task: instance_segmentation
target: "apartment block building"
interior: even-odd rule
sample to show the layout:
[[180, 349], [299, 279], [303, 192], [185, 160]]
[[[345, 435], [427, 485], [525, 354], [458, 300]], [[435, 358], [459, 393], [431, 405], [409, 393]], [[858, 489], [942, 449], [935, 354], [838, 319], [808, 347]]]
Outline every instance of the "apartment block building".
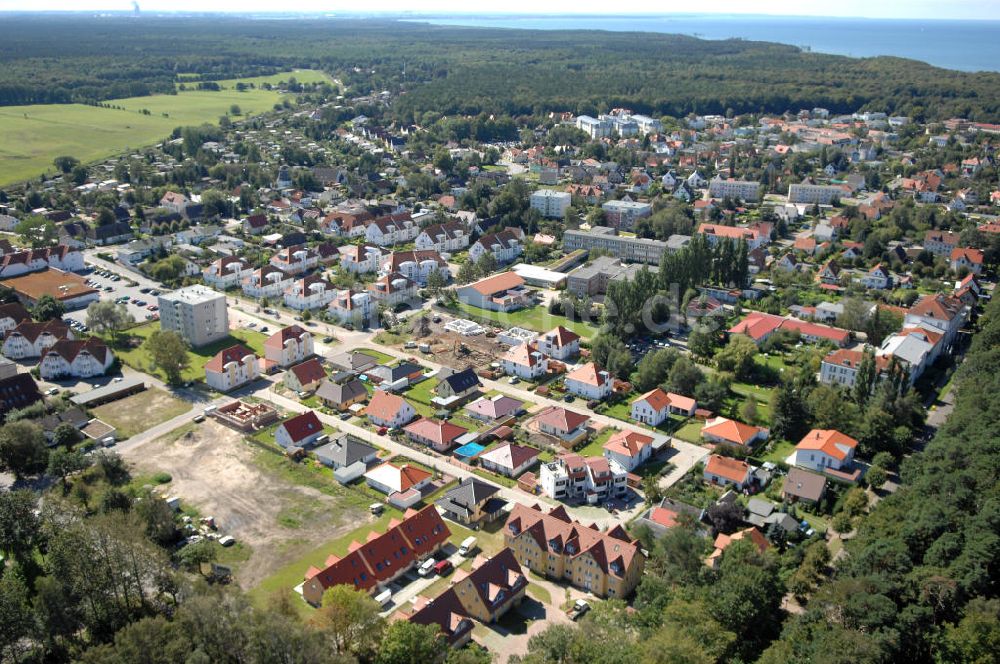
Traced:
[[690, 236], [672, 235], [666, 242], [644, 238], [620, 236], [615, 228], [596, 226], [586, 230], [567, 230], [563, 237], [564, 250], [571, 251], [581, 249], [588, 250], [601, 249], [624, 261], [658, 265], [664, 253], [677, 251], [690, 241]]
[[229, 333], [227, 304], [225, 295], [205, 286], [195, 285], [158, 295], [161, 329], [175, 331], [193, 347], [201, 347], [226, 337]]
[[714, 198], [723, 198], [727, 197], [737, 199], [744, 201], [755, 202], [760, 199], [761, 187], [760, 182], [754, 181], [746, 181], [716, 177], [709, 183], [709, 193]]
[[557, 191], [549, 189], [542, 189], [532, 193], [530, 197], [530, 204], [531, 208], [537, 210], [543, 217], [560, 219], [564, 217], [566, 209], [570, 206], [572, 197], [570, 193]]
[[830, 204], [834, 201], [843, 197], [847, 194], [842, 187], [830, 185], [820, 185], [803, 183], [801, 184], [793, 184], [789, 186], [788, 203], [817, 204]]

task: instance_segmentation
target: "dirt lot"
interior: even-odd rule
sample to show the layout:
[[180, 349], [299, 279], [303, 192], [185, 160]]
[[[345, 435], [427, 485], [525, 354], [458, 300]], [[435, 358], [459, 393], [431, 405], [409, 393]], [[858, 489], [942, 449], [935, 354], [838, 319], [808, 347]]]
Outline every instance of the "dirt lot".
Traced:
[[[444, 329], [444, 325], [452, 319], [452, 315], [436, 314], [441, 316], [440, 323], [434, 323], [429, 315], [427, 318], [428, 328], [422, 329], [419, 317], [415, 317], [410, 325], [410, 333], [399, 343], [394, 346], [403, 350], [403, 344], [408, 338], [418, 343], [429, 343], [433, 347], [429, 355], [434, 361], [456, 369], [463, 369], [469, 366], [481, 368], [499, 360], [507, 350], [507, 346], [498, 343], [495, 337], [489, 337], [484, 334], [476, 336], [464, 336]], [[413, 352], [415, 356], [421, 356], [413, 348], [406, 352]], [[463, 343], [468, 352], [460, 350]]]
[[367, 511], [346, 498], [330, 495], [309, 487], [293, 484], [271, 472], [261, 469], [255, 459], [257, 455], [272, 454], [246, 442], [240, 434], [213, 421], [209, 421], [177, 437], [168, 436], [144, 445], [135, 469], [140, 473], [169, 472], [174, 480], [165, 489], [196, 509], [204, 516], [214, 516], [222, 533], [229, 534], [252, 549], [250, 558], [236, 567], [236, 578], [241, 587], [249, 589], [286, 562], [356, 527], [363, 521], [371, 518]]
[[91, 409], [94, 415], [117, 429], [120, 438], [130, 437], [173, 418], [188, 412], [192, 408], [191, 404], [175, 397], [160, 389], [152, 388], [117, 401]]

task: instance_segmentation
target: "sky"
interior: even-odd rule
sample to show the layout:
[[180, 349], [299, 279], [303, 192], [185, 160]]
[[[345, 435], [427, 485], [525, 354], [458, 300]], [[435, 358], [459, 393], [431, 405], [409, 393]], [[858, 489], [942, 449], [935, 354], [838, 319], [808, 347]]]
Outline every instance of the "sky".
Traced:
[[[364, 11], [377, 12], [475, 13], [608, 14], [660, 14], [679, 13], [762, 14], [767, 15], [859, 17], [874, 18], [979, 19], [1000, 20], [1000, 0], [840, 0], [824, 2], [804, 2], [800, 0], [714, 0], [706, 7], [676, 1], [650, 0], [633, 0], [625, 7], [602, 0], [506, 0], [500, 9], [493, 7], [481, 9], [466, 0], [370, 0], [361, 4], [344, 0], [297, 0], [293, 4], [270, 0], [138, 0], [143, 11], [257, 12], [352, 12]], [[38, 11], [131, 10], [131, 0], [0, 0], [0, 11]]]

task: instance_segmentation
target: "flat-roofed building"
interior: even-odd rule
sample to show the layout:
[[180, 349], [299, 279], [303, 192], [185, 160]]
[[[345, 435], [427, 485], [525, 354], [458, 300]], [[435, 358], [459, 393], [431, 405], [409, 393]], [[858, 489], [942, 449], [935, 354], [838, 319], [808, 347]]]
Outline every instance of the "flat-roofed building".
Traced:
[[161, 329], [175, 331], [193, 347], [200, 347], [224, 338], [229, 334], [227, 305], [225, 295], [205, 286], [194, 285], [171, 292], [162, 294], [158, 298]]

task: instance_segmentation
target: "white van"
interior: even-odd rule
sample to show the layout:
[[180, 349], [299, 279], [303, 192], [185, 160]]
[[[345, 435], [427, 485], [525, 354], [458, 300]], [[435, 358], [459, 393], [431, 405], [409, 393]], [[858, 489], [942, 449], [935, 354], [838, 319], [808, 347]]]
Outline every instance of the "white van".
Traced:
[[383, 608], [385, 608], [391, 603], [392, 595], [392, 591], [388, 588], [377, 594], [374, 598], [377, 603]]
[[477, 537], [471, 536], [462, 541], [458, 551], [459, 555], [463, 556], [467, 556], [471, 554], [475, 549], [477, 544]]
[[424, 577], [428, 576], [432, 573], [437, 562], [433, 557], [426, 559], [419, 567], [418, 570], [419, 575]]

